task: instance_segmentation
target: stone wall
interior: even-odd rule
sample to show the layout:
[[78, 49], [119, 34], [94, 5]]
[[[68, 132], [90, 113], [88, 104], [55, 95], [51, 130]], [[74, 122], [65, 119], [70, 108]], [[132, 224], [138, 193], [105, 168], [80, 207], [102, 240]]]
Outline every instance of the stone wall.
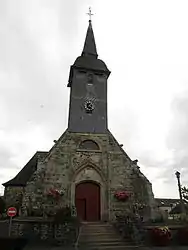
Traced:
[[11, 230], [11, 236], [18, 237], [24, 237], [28, 238], [30, 242], [36, 244], [40, 242], [47, 243], [62, 245], [71, 245], [76, 241], [78, 234], [79, 226], [80, 225], [71, 223], [67, 223], [56, 225], [49, 221], [26, 221], [28, 220], [23, 221], [13, 220], [13, 222]]
[[[140, 171], [138, 167], [126, 154], [115, 139], [110, 132], [106, 134], [89, 134], [71, 133], [66, 131], [54, 145], [45, 159], [38, 164], [37, 170], [30, 179], [25, 190], [23, 201], [22, 212], [23, 215], [28, 215], [28, 211], [35, 209], [40, 211], [44, 216], [44, 211], [48, 214], [52, 209], [54, 211], [60, 207], [67, 205], [74, 207], [75, 205], [75, 188], [78, 183], [85, 180], [97, 182], [101, 188], [101, 219], [107, 218], [111, 220], [115, 218], [116, 213], [130, 211], [133, 203], [137, 202], [146, 203], [150, 206], [152, 206], [154, 199], [151, 184], [147, 179]], [[133, 194], [127, 202], [120, 202], [115, 199], [114, 194], [117, 191], [128, 191]], [[63, 191], [64, 195], [57, 201], [50, 199], [47, 195], [49, 188], [54, 188]], [[90, 148], [88, 149], [83, 147], [83, 140], [90, 140], [95, 143], [95, 147], [92, 150], [92, 143], [90, 143]], [[82, 142], [82, 147], [79, 146]]]
[[[154, 197], [151, 184], [146, 177], [142, 174], [137, 165], [137, 163], [133, 162], [124, 151], [120, 146], [113, 136], [110, 133], [109, 138], [109, 145], [108, 160], [109, 182], [109, 189], [110, 197], [109, 195], [110, 211], [110, 220], [114, 220], [116, 214], [120, 215], [121, 214], [127, 214], [132, 212], [134, 206], [139, 203], [141, 205], [147, 205], [147, 209], [145, 209], [145, 216], [150, 217], [151, 215], [151, 206], [154, 207]], [[131, 194], [130, 198], [124, 202], [118, 201], [114, 196], [115, 191], [126, 191]]]

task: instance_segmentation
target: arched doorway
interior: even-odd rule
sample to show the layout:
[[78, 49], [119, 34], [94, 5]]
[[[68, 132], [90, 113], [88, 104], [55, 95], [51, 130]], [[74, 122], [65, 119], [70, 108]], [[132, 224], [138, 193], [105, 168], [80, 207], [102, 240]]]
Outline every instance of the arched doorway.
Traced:
[[96, 221], [100, 220], [100, 187], [97, 183], [93, 182], [83, 182], [76, 185], [75, 196], [75, 203], [77, 211], [78, 216], [81, 220], [88, 221]]

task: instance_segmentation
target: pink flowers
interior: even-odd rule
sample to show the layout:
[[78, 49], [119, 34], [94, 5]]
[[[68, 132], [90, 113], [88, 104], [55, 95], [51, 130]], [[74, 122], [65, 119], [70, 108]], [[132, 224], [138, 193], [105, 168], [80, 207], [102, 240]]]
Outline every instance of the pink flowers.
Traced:
[[50, 188], [47, 194], [49, 196], [53, 197], [57, 199], [61, 197], [64, 193], [63, 191], [56, 189]]
[[121, 201], [125, 201], [130, 197], [130, 193], [126, 191], [117, 191], [117, 193], [116, 191], [114, 195], [115, 197], [116, 198]]

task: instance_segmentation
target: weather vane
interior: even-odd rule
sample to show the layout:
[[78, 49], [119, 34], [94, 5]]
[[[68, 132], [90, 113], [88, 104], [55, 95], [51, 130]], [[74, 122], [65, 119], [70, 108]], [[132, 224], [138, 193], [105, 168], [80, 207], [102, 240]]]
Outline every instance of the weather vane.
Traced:
[[91, 21], [91, 17], [93, 14], [91, 12], [91, 7], [89, 7], [89, 13], [86, 14], [89, 15], [89, 21]]

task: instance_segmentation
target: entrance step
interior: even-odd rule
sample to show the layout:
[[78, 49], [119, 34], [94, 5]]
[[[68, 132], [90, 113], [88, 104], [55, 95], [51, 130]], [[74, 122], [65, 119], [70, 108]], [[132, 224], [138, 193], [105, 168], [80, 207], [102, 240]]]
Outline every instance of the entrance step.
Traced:
[[79, 239], [78, 246], [80, 250], [84, 249], [99, 250], [110, 250], [114, 249], [117, 250], [129, 249], [134, 249], [137, 247], [132, 244], [132, 242], [127, 239], [123, 240], [117, 233], [111, 224], [107, 223], [98, 222], [96, 223], [90, 222], [92, 223], [83, 223], [82, 226]]
[[[126, 245], [122, 246], [91, 246], [87, 247], [89, 246], [83, 246], [76, 249], [83, 250], [138, 250], [136, 249], [141, 250], [141, 249], [146, 250], [146, 248], [143, 248], [145, 249], [138, 247], [140, 246], [129, 245]], [[147, 250], [149, 250], [148, 248]]]

